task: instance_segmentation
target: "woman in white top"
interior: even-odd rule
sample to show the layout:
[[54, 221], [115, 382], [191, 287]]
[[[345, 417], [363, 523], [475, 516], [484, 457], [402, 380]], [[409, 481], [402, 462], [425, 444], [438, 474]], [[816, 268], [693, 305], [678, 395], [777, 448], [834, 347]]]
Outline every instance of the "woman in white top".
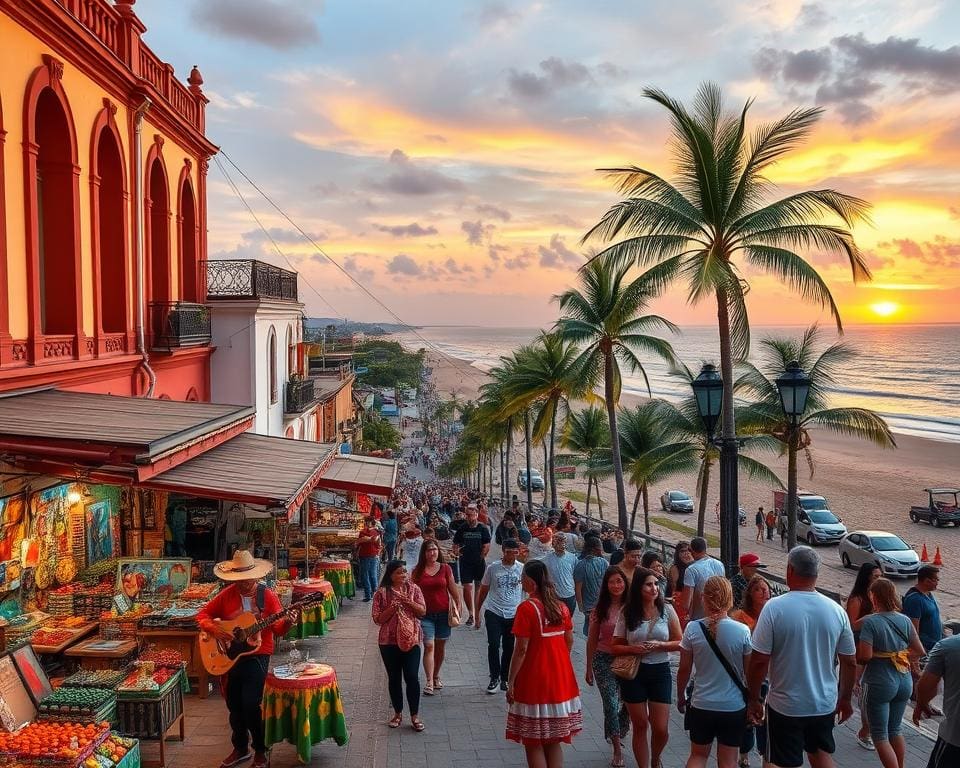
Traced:
[[[714, 740], [718, 743], [717, 768], [737, 768], [741, 740], [747, 725], [745, 670], [752, 650], [750, 632], [746, 625], [732, 619], [727, 615], [733, 604], [732, 586], [725, 577], [713, 576], [706, 581], [703, 592], [704, 618], [688, 624], [680, 644], [681, 655], [677, 678], [678, 711], [687, 714], [686, 721], [691, 741], [691, 754], [686, 768], [706, 768]], [[695, 680], [692, 697], [686, 702], [685, 690], [695, 667]]]
[[[632, 747], [636, 761], [641, 768], [658, 768], [661, 754], [668, 741], [669, 710], [671, 702], [671, 680], [669, 653], [678, 649], [682, 633], [679, 620], [673, 608], [665, 603], [660, 590], [657, 573], [637, 566], [632, 579], [628, 598], [614, 630], [611, 649], [613, 655], [640, 655], [640, 663], [636, 676], [631, 680], [621, 679], [621, 696], [627, 707], [633, 728]], [[651, 733], [648, 745], [648, 724]]]

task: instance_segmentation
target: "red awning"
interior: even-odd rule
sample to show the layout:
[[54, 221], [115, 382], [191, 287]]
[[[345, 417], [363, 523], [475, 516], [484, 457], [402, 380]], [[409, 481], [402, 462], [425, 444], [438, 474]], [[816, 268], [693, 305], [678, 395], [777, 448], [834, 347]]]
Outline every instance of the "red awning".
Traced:
[[321, 481], [323, 475], [335, 457], [337, 445], [244, 433], [142, 483], [142, 487], [166, 491], [294, 510]]
[[367, 456], [345, 455], [337, 455], [324, 471], [322, 476], [317, 484], [317, 488], [362, 493], [379, 496], [390, 496], [396, 484], [397, 472], [397, 464], [395, 460]]

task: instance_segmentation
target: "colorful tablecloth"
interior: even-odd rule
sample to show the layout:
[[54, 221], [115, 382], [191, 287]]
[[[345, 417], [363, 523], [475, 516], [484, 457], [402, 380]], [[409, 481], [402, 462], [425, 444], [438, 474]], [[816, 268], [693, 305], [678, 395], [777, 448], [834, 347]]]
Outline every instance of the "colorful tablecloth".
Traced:
[[290, 678], [278, 678], [272, 673], [267, 675], [262, 704], [265, 728], [265, 739], [267, 746], [286, 741], [295, 746], [299, 760], [303, 763], [309, 763], [312, 746], [331, 737], [341, 746], [347, 743], [349, 737], [335, 672], [331, 666], [318, 664], [310, 668], [317, 673]]
[[353, 597], [355, 593], [355, 582], [351, 563], [346, 560], [322, 560], [317, 563], [317, 569], [323, 573], [323, 577], [330, 582], [338, 598]]
[[325, 635], [329, 632], [328, 622], [336, 616], [328, 617], [325, 605], [326, 601], [335, 602], [335, 598], [331, 596], [322, 603], [313, 605], [301, 612], [299, 620], [288, 632], [285, 636], [287, 639], [296, 640]]

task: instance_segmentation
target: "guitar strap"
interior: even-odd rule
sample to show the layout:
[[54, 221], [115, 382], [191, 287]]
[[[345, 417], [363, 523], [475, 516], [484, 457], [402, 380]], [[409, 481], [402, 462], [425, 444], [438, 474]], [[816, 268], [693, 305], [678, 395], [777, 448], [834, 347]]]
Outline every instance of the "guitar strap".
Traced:
[[256, 594], [256, 604], [258, 612], [258, 616], [262, 616], [265, 605], [265, 598], [266, 586], [258, 582]]

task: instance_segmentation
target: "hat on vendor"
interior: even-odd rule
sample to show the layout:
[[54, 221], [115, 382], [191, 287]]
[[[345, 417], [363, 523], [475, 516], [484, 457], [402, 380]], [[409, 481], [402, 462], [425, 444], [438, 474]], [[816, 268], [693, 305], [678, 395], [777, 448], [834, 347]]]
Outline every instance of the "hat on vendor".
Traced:
[[220, 579], [226, 581], [237, 581], [263, 578], [275, 568], [272, 563], [267, 560], [253, 557], [249, 550], [238, 549], [231, 559], [217, 563], [214, 567], [214, 574]]

